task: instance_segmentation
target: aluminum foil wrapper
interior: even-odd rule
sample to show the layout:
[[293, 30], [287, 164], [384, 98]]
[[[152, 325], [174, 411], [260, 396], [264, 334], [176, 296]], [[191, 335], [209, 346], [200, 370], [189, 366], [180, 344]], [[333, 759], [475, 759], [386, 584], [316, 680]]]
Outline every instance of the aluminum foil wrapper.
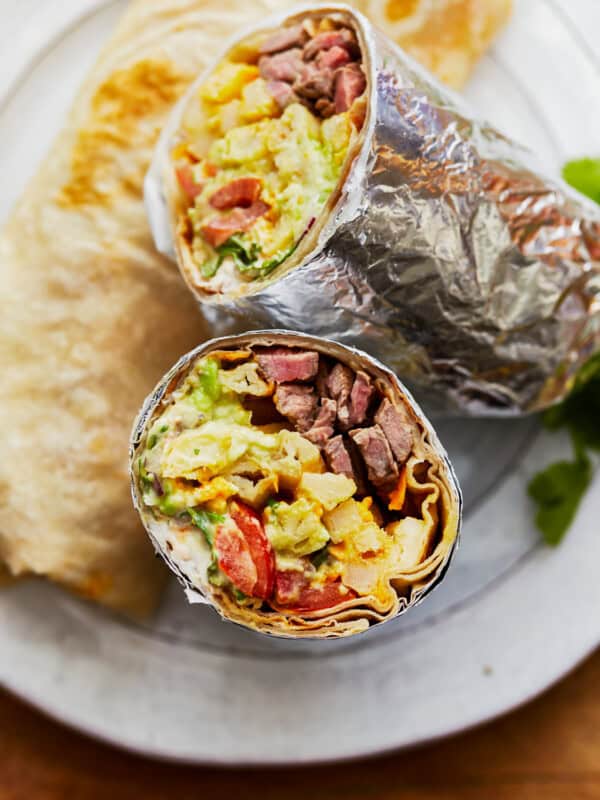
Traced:
[[[161, 526], [169, 523], [157, 519], [144, 505], [135, 474], [135, 465], [139, 449], [143, 447], [154, 417], [162, 403], [175, 388], [199, 358], [216, 350], [239, 349], [258, 344], [262, 346], [279, 345], [312, 349], [345, 363], [354, 369], [363, 369], [378, 380], [390, 385], [401, 398], [424, 432], [426, 440], [432, 449], [448, 492], [446, 514], [449, 520], [454, 519], [456, 534], [451, 542], [442, 549], [435, 568], [412, 589], [408, 596], [399, 597], [399, 607], [397, 613], [356, 632], [363, 633], [380, 629], [382, 624], [397, 618], [416, 606], [439, 585], [446, 575], [453, 556], [459, 544], [462, 519], [463, 500], [459, 483], [447, 453], [431, 424], [407, 388], [390, 369], [370, 355], [355, 348], [320, 338], [290, 331], [269, 329], [222, 337], [207, 341], [183, 356], [160, 381], [144, 402], [133, 427], [129, 450], [131, 490], [134, 505], [157, 553], [163, 558], [182, 586], [189, 603], [212, 606], [225, 620], [246, 626], [243, 622], [231, 618], [197, 587], [161, 542]], [[320, 639], [339, 637], [329, 633], [309, 632], [297, 633], [268, 630], [253, 626], [256, 632], [285, 638]], [[349, 629], [343, 636], [352, 635], [356, 631]], [[356, 608], [356, 618], [360, 618], [360, 609]]]
[[[547, 179], [536, 167], [534, 155], [475, 117], [463, 103], [353, 9], [330, 5], [317, 10], [342, 10], [353, 19], [363, 45], [363, 62], [369, 78], [369, 109], [360, 150], [311, 253], [287, 272], [285, 264], [262, 282], [254, 282], [243, 297], [220, 298], [214, 324], [228, 327], [279, 326], [313, 333], [366, 349], [385, 361], [411, 386], [428, 411], [494, 416], [520, 414], [545, 408], [566, 396], [578, 367], [600, 346], [600, 209], [564, 184]], [[147, 206], [158, 249], [174, 258], [173, 227], [164, 198], [164, 178], [171, 139], [186, 104], [194, 94], [196, 83], [174, 113], [160, 141], [146, 183]], [[260, 28], [267, 30], [310, 10], [265, 19]], [[209, 297], [195, 293], [201, 302], [211, 302]]]

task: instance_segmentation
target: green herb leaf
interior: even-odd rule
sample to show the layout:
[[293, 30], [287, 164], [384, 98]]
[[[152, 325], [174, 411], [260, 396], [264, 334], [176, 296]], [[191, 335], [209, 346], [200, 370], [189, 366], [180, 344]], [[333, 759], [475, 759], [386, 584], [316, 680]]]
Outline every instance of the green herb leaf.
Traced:
[[280, 253], [268, 260], [263, 261], [260, 267], [260, 272], [262, 276], [267, 275], [292, 255], [299, 245], [300, 241], [299, 239], [298, 241], [285, 251]]
[[220, 366], [219, 361], [215, 358], [207, 358], [202, 360], [199, 368], [197, 372], [197, 384], [194, 388], [191, 393], [192, 400], [199, 411], [206, 413], [212, 409], [215, 403], [219, 399], [221, 392], [221, 386], [219, 380], [219, 372]]
[[151, 488], [153, 485], [153, 478], [152, 474], [148, 473], [146, 469], [143, 457], [140, 457], [137, 462], [138, 472], [139, 478], [142, 485], [147, 488]]
[[[557, 462], [536, 475], [529, 485], [529, 494], [538, 504], [536, 523], [548, 544], [559, 544], [573, 520], [580, 502], [591, 481], [593, 469], [587, 451], [592, 450], [600, 451], [600, 353], [597, 353], [584, 364], [577, 374], [572, 391], [562, 403], [546, 411], [543, 416], [544, 426], [553, 431], [565, 428], [569, 431], [574, 449], [574, 460]], [[563, 168], [563, 178], [575, 188], [600, 204], [600, 159], [584, 158], [566, 163]]]
[[148, 437], [147, 444], [148, 449], [153, 449], [155, 446], [158, 440], [158, 436], [156, 434], [152, 434]]
[[600, 203], [600, 158], [584, 158], [571, 161], [564, 165], [562, 174], [565, 181], [579, 191], [598, 203]]
[[581, 454], [573, 461], [562, 461], [555, 463], [536, 475], [530, 483], [528, 489], [529, 496], [538, 504], [536, 524], [547, 543], [554, 546], [560, 543], [573, 520], [580, 502], [591, 481], [592, 475], [592, 465], [585, 454]]
[[209, 278], [214, 276], [227, 256], [231, 256], [236, 266], [241, 273], [250, 271], [260, 255], [260, 246], [256, 243], [247, 244], [241, 235], [234, 234], [225, 242], [216, 249], [217, 257], [211, 261], [205, 263], [201, 269], [202, 273], [205, 278]]
[[247, 595], [235, 587], [233, 587], [233, 594], [237, 602], [242, 602], [248, 599]]
[[586, 448], [600, 451], [600, 352], [587, 361], [576, 376], [573, 390], [563, 402], [545, 412], [543, 419], [545, 425], [550, 431], [568, 427], [577, 449]]
[[317, 569], [327, 560], [328, 556], [328, 545], [325, 545], [324, 547], [310, 555], [310, 560], [314, 567]]
[[209, 546], [212, 548], [214, 540], [214, 525], [224, 522], [225, 517], [219, 514], [201, 509], [196, 509], [190, 508], [188, 512], [193, 524], [201, 530]]
[[207, 577], [210, 584], [216, 586], [221, 587], [227, 584], [227, 580], [224, 574], [220, 570], [215, 560], [207, 567]]

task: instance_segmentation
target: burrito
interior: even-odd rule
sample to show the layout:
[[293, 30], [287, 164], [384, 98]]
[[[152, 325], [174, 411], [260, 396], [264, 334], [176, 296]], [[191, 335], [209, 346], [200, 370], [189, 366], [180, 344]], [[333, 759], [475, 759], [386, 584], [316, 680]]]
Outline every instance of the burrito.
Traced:
[[403, 613], [422, 599], [443, 577], [459, 534], [461, 497], [454, 473], [432, 428], [395, 375], [366, 354], [323, 339], [280, 331], [251, 333], [211, 341], [183, 357], [148, 398], [135, 425], [131, 453], [133, 500], [156, 548], [182, 582], [190, 599], [212, 604], [223, 617], [261, 632], [282, 636], [336, 637], [354, 634]]
[[428, 409], [484, 415], [520, 414], [544, 408], [566, 396], [578, 368], [600, 345], [600, 211], [566, 185], [546, 179], [535, 165], [535, 157], [481, 121], [357, 12], [345, 6], [312, 6], [290, 16], [281, 14], [235, 40], [216, 64], [201, 76], [174, 112], [161, 137], [146, 183], [147, 206], [158, 248], [176, 260], [197, 301], [224, 309], [245, 325], [302, 330], [366, 348], [402, 375]]

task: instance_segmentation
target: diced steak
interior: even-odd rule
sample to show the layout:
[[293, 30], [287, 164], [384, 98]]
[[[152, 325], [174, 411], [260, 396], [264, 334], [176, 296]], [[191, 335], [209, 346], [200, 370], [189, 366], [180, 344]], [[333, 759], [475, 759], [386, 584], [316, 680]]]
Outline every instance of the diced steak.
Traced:
[[287, 50], [296, 46], [303, 46], [309, 38], [307, 32], [301, 24], [295, 26], [281, 29], [268, 37], [261, 46], [259, 52], [262, 54], [269, 54]]
[[310, 441], [322, 448], [333, 435], [337, 409], [335, 401], [329, 398], [321, 398], [320, 405], [316, 418], [311, 428], [307, 431], [305, 435]]
[[323, 452], [329, 469], [336, 474], [341, 474], [354, 480], [359, 495], [365, 494], [364, 470], [359, 460], [361, 458], [354, 451], [354, 446], [352, 442], [346, 439], [341, 435], [337, 435], [327, 441], [323, 449]]
[[347, 64], [352, 60], [347, 49], [339, 46], [335, 46], [330, 49], [319, 52], [316, 61], [318, 67], [325, 67], [335, 70]]
[[342, 428], [348, 428], [350, 424], [350, 397], [355, 377], [353, 371], [348, 367], [338, 362], [331, 371], [327, 380], [327, 386], [329, 394], [336, 402], [338, 419]]
[[346, 447], [350, 456], [351, 461], [354, 474], [353, 478], [357, 486], [357, 491], [359, 495], [366, 495], [371, 493], [367, 484], [367, 475], [364, 461], [356, 444], [349, 438], [345, 438]]
[[265, 214], [271, 208], [265, 203], [259, 200], [247, 208], [236, 208], [227, 214], [209, 219], [201, 228], [202, 235], [209, 245], [216, 248], [222, 245], [235, 233], [247, 231], [257, 219]]
[[319, 67], [313, 63], [302, 64], [293, 85], [294, 91], [301, 97], [311, 100], [317, 100], [323, 98], [333, 98], [334, 90], [335, 74], [333, 70], [326, 67]]
[[356, 426], [365, 422], [370, 403], [375, 391], [375, 389], [369, 376], [364, 372], [359, 370], [356, 375], [352, 388], [350, 396], [349, 423], [352, 426]]
[[327, 119], [335, 114], [335, 105], [332, 101], [328, 99], [323, 97], [316, 101], [315, 106], [315, 110], [323, 119]]
[[401, 465], [406, 461], [411, 452], [413, 445], [413, 430], [412, 425], [404, 410], [395, 406], [389, 399], [385, 398], [380, 405], [375, 415], [375, 421], [383, 431], [389, 443], [397, 462]]
[[349, 398], [354, 380], [354, 372], [348, 367], [338, 362], [331, 371], [327, 379], [327, 388], [331, 397], [337, 401], [341, 400], [345, 402]]
[[357, 56], [361, 53], [354, 33], [348, 29], [341, 29], [339, 30], [322, 32], [318, 34], [304, 46], [304, 59], [308, 61], [314, 58], [320, 51], [329, 50], [335, 47], [345, 48], [351, 56]]
[[377, 488], [385, 488], [393, 484], [398, 477], [399, 471], [390, 446], [382, 430], [378, 425], [366, 428], [361, 428], [350, 431], [350, 436], [357, 446], [366, 465], [368, 478]]
[[319, 362], [319, 366], [315, 382], [318, 395], [322, 398], [329, 397], [329, 390], [327, 384], [329, 373], [329, 369], [325, 360], [322, 357]]
[[278, 411], [291, 422], [298, 431], [305, 432], [311, 428], [315, 417], [317, 406], [317, 397], [312, 387], [299, 384], [291, 383], [278, 385], [274, 395], [274, 402]]
[[350, 478], [354, 477], [353, 467], [350, 455], [346, 446], [342, 435], [337, 435], [329, 440], [324, 448], [324, 453], [327, 464], [330, 470], [334, 473], [344, 475]]
[[366, 85], [366, 78], [360, 67], [356, 64], [351, 64], [338, 70], [335, 75], [335, 83], [334, 100], [336, 113], [342, 113], [350, 109], [355, 100], [364, 92]]
[[262, 187], [262, 180], [252, 177], [241, 177], [234, 180], [225, 185], [212, 194], [209, 200], [210, 205], [215, 208], [221, 210], [237, 207], [249, 207], [260, 198]]
[[267, 81], [267, 89], [281, 110], [283, 110], [289, 105], [300, 100], [299, 99], [290, 84], [283, 81]]
[[319, 355], [316, 351], [302, 350], [296, 350], [284, 347], [275, 347], [256, 351], [256, 359], [263, 374], [268, 380], [278, 383], [288, 383], [296, 381], [306, 381], [311, 380], [316, 376], [319, 366]]
[[293, 82], [299, 74], [300, 70], [303, 65], [302, 56], [302, 50], [295, 48], [270, 56], [262, 56], [259, 60], [259, 68], [261, 77], [266, 80]]

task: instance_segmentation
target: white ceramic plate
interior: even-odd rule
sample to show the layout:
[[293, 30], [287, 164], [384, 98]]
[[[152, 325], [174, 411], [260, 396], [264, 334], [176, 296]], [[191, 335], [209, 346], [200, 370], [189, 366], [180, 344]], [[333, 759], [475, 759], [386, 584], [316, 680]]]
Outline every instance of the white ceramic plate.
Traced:
[[[69, 724], [127, 748], [160, 757], [200, 763], [255, 764], [303, 763], [360, 756], [429, 740], [486, 720], [528, 699], [555, 681], [600, 643], [600, 592], [599, 481], [591, 490], [564, 545], [556, 552], [540, 545], [525, 492], [526, 481], [538, 468], [568, 451], [564, 441], [541, 436], [533, 419], [517, 421], [444, 422], [438, 426], [464, 485], [466, 512], [462, 546], [442, 587], [412, 614], [356, 640], [315, 644], [267, 640], [220, 622], [211, 610], [188, 606], [173, 583], [157, 618], [145, 626], [129, 624], [41, 582], [24, 583], [0, 594], [0, 680], [9, 688]], [[568, 156], [597, 152], [600, 123], [600, 71], [590, 44], [600, 25], [600, 4], [592, 0], [517, 0], [515, 18], [490, 55], [483, 60], [467, 92], [476, 107], [507, 131], [531, 145], [554, 172]], [[0, 0], [0, 218], [4, 218], [61, 125], [76, 87], [124, 7], [122, 0], [107, 3], [96, 0]]]

